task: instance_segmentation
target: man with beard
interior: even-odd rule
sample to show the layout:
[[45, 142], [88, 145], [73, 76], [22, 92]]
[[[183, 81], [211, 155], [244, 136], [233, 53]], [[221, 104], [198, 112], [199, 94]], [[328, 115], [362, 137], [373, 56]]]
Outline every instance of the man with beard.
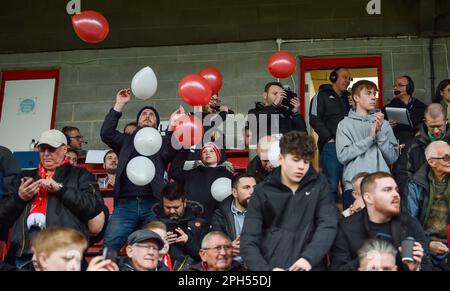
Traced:
[[242, 262], [242, 258], [240, 256], [240, 237], [249, 201], [256, 186], [256, 181], [254, 177], [245, 173], [241, 173], [233, 177], [232, 182], [232, 194], [222, 202], [216, 210], [212, 218], [212, 229], [216, 231], [220, 231], [226, 234], [232, 241], [234, 261]]
[[254, 271], [286, 270], [295, 271], [324, 270], [325, 266], [325, 258], [336, 236], [338, 219], [338, 213], [330, 192], [325, 176], [316, 172], [311, 163], [315, 150], [314, 140], [304, 132], [292, 131], [285, 134], [280, 141], [280, 150], [279, 161], [281, 166], [276, 168], [265, 180], [256, 187], [246, 214], [240, 242], [241, 254], [245, 263], [249, 270]]
[[406, 265], [402, 263], [400, 255], [397, 255], [397, 265], [399, 270], [419, 271], [420, 270], [431, 270], [431, 264], [428, 249], [428, 240], [421, 226], [418, 221], [408, 214], [400, 212], [400, 196], [398, 192], [396, 183], [390, 174], [383, 172], [375, 172], [365, 177], [361, 184], [361, 192], [366, 206], [363, 210], [352, 215], [340, 221], [338, 233], [331, 252], [331, 266], [332, 270], [344, 271], [355, 271], [359, 269], [358, 251], [363, 245], [365, 241], [371, 238], [380, 238], [388, 240], [398, 249], [402, 241], [408, 237], [413, 237], [415, 241], [413, 249], [413, 262]]
[[167, 227], [167, 241], [170, 246], [169, 254], [172, 259], [172, 269], [177, 270], [182, 269], [185, 264], [200, 260], [198, 255], [202, 238], [209, 232], [210, 227], [203, 217], [203, 207], [197, 202], [187, 200], [182, 186], [176, 182], [172, 182], [163, 189], [163, 198], [162, 203], [155, 204], [153, 210], [156, 215], [158, 221], [163, 222]]
[[117, 166], [118, 158], [116, 153], [112, 150], [108, 150], [105, 155], [103, 159], [104, 160], [103, 167], [106, 172], [107, 176], [98, 179], [99, 187], [100, 189], [109, 188], [114, 188], [116, 178]]
[[117, 131], [119, 120], [122, 116], [122, 110], [131, 100], [131, 89], [124, 89], [117, 92], [115, 105], [106, 116], [101, 129], [101, 137], [102, 141], [118, 154], [119, 158], [113, 194], [115, 207], [108, 224], [105, 235], [105, 246], [112, 250], [119, 251], [129, 235], [134, 231], [137, 225], [145, 223], [154, 219], [155, 215], [152, 210], [153, 205], [160, 199], [162, 190], [164, 186], [164, 173], [167, 165], [173, 156], [172, 149], [170, 142], [176, 119], [183, 113], [182, 107], [171, 114], [169, 121], [169, 130], [163, 138], [163, 143], [160, 150], [149, 158], [155, 166], [155, 175], [152, 181], [145, 185], [135, 185], [128, 177], [126, 169], [129, 162], [133, 159], [140, 156], [134, 146], [134, 139], [137, 132], [142, 128], [148, 127], [157, 129], [160, 122], [159, 114], [155, 108], [151, 106], [145, 106], [138, 112], [137, 117], [138, 129], [134, 131], [131, 135]]
[[448, 179], [450, 172], [450, 147], [445, 141], [436, 141], [430, 143], [425, 151], [427, 163], [422, 166], [409, 182], [407, 186], [408, 211], [414, 217], [419, 220], [425, 231], [430, 236], [431, 240], [429, 247], [435, 266], [450, 252], [447, 246], [447, 233], [446, 229], [450, 216], [450, 184]]

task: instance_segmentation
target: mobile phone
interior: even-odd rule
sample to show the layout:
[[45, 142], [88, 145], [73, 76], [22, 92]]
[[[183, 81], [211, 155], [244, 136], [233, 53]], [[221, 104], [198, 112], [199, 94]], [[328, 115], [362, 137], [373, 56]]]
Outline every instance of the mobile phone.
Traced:
[[183, 221], [175, 221], [167, 224], [167, 225], [168, 232], [172, 232], [173, 233], [178, 235], [176, 236], [180, 236], [180, 234], [174, 229], [181, 228], [186, 234], [188, 228], [187, 221], [185, 220], [181, 220]]
[[117, 252], [113, 250], [111, 250], [106, 247], [105, 247], [102, 252], [103, 261], [104, 260], [111, 260], [112, 262], [116, 262], [117, 260]]

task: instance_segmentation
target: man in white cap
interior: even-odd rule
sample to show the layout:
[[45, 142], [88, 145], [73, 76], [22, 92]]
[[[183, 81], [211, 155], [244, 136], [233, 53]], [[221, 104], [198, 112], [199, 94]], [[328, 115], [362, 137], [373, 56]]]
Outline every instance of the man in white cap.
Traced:
[[89, 235], [90, 223], [97, 223], [98, 215], [101, 221], [103, 203], [95, 180], [92, 174], [84, 169], [71, 166], [65, 156], [67, 149], [67, 139], [61, 131], [55, 129], [44, 131], [39, 139], [38, 147], [40, 155], [40, 161], [38, 169], [24, 172], [14, 180], [11, 186], [7, 189], [5, 198], [0, 204], [0, 222], [6, 226], [12, 226], [11, 241], [11, 250], [16, 256], [16, 266], [22, 265], [31, 259], [30, 240], [41, 230], [51, 226], [56, 226], [76, 229], [85, 235], [88, 240]]

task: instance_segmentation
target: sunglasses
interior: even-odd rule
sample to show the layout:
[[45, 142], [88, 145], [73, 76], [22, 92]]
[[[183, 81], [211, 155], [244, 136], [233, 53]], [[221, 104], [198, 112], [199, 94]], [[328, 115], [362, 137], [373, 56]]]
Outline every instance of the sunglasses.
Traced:
[[73, 136], [75, 137], [70, 137], [71, 139], [82, 140], [83, 138], [83, 136]]
[[443, 157], [431, 157], [430, 160], [433, 159], [440, 160], [444, 160], [446, 162], [450, 162], [450, 155], [446, 154], [448, 155], [444, 155]]
[[58, 149], [50, 146], [44, 145], [40, 145], [39, 148], [39, 152], [45, 153], [43, 152], [47, 151], [51, 153], [53, 153]]

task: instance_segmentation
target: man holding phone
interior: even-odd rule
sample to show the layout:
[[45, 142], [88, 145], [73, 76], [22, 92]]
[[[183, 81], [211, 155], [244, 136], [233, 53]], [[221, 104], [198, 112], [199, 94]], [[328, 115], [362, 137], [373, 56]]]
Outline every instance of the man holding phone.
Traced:
[[199, 260], [198, 253], [199, 253], [201, 241], [204, 235], [209, 232], [210, 226], [203, 217], [203, 207], [198, 203], [194, 201], [188, 201], [185, 196], [185, 193], [182, 186], [176, 182], [172, 182], [163, 189], [163, 197], [162, 204], [157, 204], [152, 208], [158, 220], [166, 224], [168, 229], [167, 240], [170, 245], [170, 254], [173, 259], [182, 262], [188, 256], [197, 261]]

